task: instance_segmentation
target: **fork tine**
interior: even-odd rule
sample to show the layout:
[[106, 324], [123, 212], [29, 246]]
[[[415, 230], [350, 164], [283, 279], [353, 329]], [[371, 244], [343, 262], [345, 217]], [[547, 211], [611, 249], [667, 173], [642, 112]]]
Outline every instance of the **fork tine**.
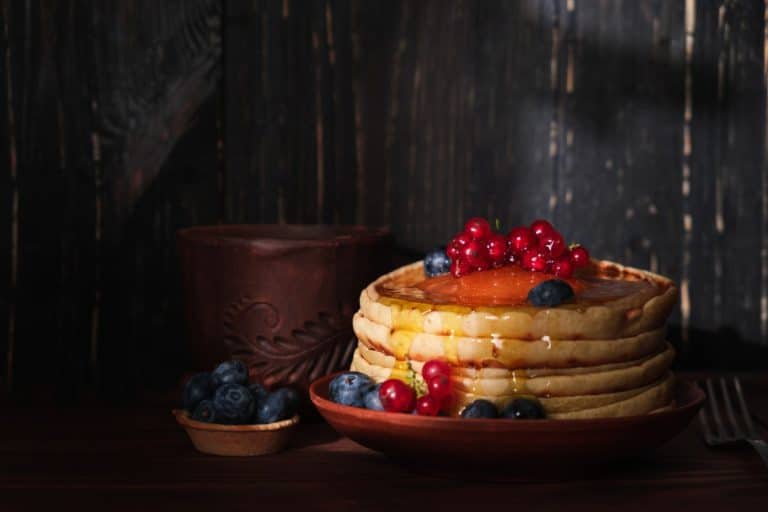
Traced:
[[735, 436], [741, 438], [745, 437], [740, 425], [737, 421], [732, 404], [730, 394], [728, 391], [728, 387], [726, 384], [726, 379], [722, 376], [719, 380], [725, 404], [726, 413]]
[[723, 440], [728, 437], [723, 425], [716, 396], [714, 387], [712, 381], [709, 377], [706, 381], [708, 400], [711, 406], [711, 412], [714, 420], [717, 437], [721, 440]]
[[741, 412], [747, 427], [748, 433], [751, 438], [757, 438], [757, 433], [753, 424], [750, 413], [747, 407], [746, 402], [744, 398], [739, 377], [734, 377], [733, 381], [734, 385], [740, 406]]
[[703, 407], [699, 411], [698, 416], [701, 427], [707, 444], [713, 444], [715, 441], [715, 437], [713, 436], [705, 410], [707, 409], [706, 402]]

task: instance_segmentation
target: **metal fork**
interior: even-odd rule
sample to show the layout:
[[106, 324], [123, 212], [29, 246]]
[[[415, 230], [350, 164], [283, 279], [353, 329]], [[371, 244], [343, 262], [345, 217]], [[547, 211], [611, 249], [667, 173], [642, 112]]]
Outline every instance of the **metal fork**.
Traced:
[[[759, 454], [768, 467], [768, 443], [759, 437], [753, 423], [743, 395], [741, 384], [738, 377], [734, 377], [729, 385], [727, 379], [720, 377], [719, 381], [720, 397], [719, 399], [712, 379], [706, 379], [707, 400], [699, 413], [699, 418], [706, 442], [711, 447], [745, 441], [749, 443]], [[710, 428], [709, 416], [714, 420], [714, 429]], [[725, 407], [725, 417], [721, 412], [721, 400]], [[734, 394], [736, 399], [732, 400]]]

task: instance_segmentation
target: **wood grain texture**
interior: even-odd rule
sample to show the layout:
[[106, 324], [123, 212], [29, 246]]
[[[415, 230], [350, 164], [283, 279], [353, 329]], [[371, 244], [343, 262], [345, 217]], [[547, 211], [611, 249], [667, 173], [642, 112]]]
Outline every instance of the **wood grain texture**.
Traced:
[[1, 30], [0, 48], [2, 63], [2, 75], [0, 79], [0, 142], [0, 160], [4, 169], [0, 177], [0, 267], [2, 271], [0, 279], [0, 376], [2, 383], [0, 389], [6, 391], [10, 380], [12, 361], [9, 357], [12, 353], [15, 342], [15, 304], [16, 300], [15, 261], [17, 254], [15, 238], [15, 200], [17, 196], [16, 133], [13, 104], [12, 74], [10, 65], [9, 2], [3, 1], [0, 5]]
[[[59, 95], [60, 84], [56, 66], [61, 32], [56, 24], [57, 6], [26, 2], [10, 2], [6, 9], [9, 26], [9, 47], [11, 100], [8, 105], [13, 111], [15, 133], [16, 179], [15, 197], [11, 202], [17, 204], [17, 219], [11, 228], [16, 232], [14, 244], [17, 254], [11, 278], [15, 283], [14, 303], [15, 309], [15, 331], [7, 352], [11, 362], [6, 376], [8, 385], [36, 393], [43, 387], [44, 377], [54, 380], [62, 368], [55, 365], [65, 357], [61, 326], [64, 317], [59, 314], [60, 298], [63, 288], [63, 246], [60, 234], [66, 225], [70, 212], [65, 212], [67, 179], [62, 168], [63, 159], [76, 153], [82, 148], [72, 148], [72, 154], [65, 149], [61, 124], [64, 120], [64, 100]], [[30, 372], [17, 371], [21, 368], [36, 368]]]
[[117, 10], [105, 3], [94, 3], [92, 14], [96, 40], [103, 41], [94, 56], [94, 67], [99, 70], [96, 93], [104, 182], [104, 199], [100, 294], [100, 321], [92, 336], [97, 337], [94, 353], [99, 365], [97, 387], [121, 395], [130, 395], [138, 389], [167, 385], [184, 365], [182, 327], [175, 231], [184, 226], [218, 222], [221, 191], [219, 169], [221, 133], [221, 103], [215, 94], [221, 71], [221, 3], [203, 0], [196, 2], [152, 2], [120, 3]]
[[725, 291], [721, 308], [724, 325], [738, 330], [750, 339], [760, 338], [760, 313], [761, 281], [759, 276], [761, 242], [759, 226], [767, 221], [761, 218], [762, 204], [766, 199], [760, 192], [760, 185], [765, 168], [763, 163], [765, 138], [765, 83], [763, 73], [764, 3], [753, 2], [742, 5], [726, 4], [724, 16], [724, 49], [727, 56], [724, 66], [724, 112], [722, 118], [723, 139], [719, 141], [723, 201], [722, 205], [723, 225], [722, 241], [723, 253], [722, 266]]
[[[259, 182], [245, 189], [237, 185], [233, 204], [259, 204], [260, 210], [228, 216], [237, 221], [355, 220], [390, 225], [401, 245], [418, 253], [449, 238], [469, 215], [485, 215], [507, 227], [539, 217], [551, 217], [570, 239], [589, 245], [593, 253], [667, 274], [683, 284], [679, 310], [673, 315], [679, 347], [688, 353], [690, 329], [717, 331], [753, 343], [764, 343], [767, 318], [768, 259], [762, 255], [765, 197], [755, 191], [765, 179], [764, 147], [764, 5], [757, 1], [619, 2], [451, 2], [339, 2], [283, 3], [280, 22], [277, 2], [255, 3], [260, 12], [240, 11], [236, 28], [227, 33], [228, 49], [226, 71], [238, 92], [229, 101], [228, 134], [239, 143], [228, 166], [228, 179], [241, 184], [243, 160], [258, 168]], [[302, 107], [286, 124], [297, 123], [301, 142], [271, 155], [278, 146], [252, 130], [239, 106], [244, 100]], [[287, 188], [277, 187], [277, 196], [296, 202], [303, 213], [282, 216], [270, 193], [286, 159], [305, 159]], [[292, 102], [262, 94], [271, 84], [299, 93]], [[281, 36], [283, 44], [254, 46]], [[304, 67], [295, 67], [294, 55], [308, 59]], [[750, 273], [735, 263], [743, 254]]]
[[187, 130], [198, 105], [214, 91], [220, 73], [219, 62], [221, 56], [220, 23], [221, 4], [214, 0], [164, 2], [162, 5], [146, 0], [113, 5], [97, 3], [91, 7], [96, 40], [103, 42], [96, 47], [93, 65], [104, 72], [98, 73], [96, 96], [100, 110], [99, 121], [105, 166], [115, 170], [107, 173], [108, 193], [115, 203], [114, 208], [118, 221], [127, 215], [146, 187], [151, 184], [179, 137]]
[[3, 113], [2, 242], [2, 277], [0, 281], [3, 382], [20, 400], [71, 401], [98, 389], [118, 390], [175, 378], [159, 370], [179, 363], [181, 318], [175, 270], [174, 233], [179, 227], [220, 220], [221, 102], [215, 91], [220, 71], [220, 3], [206, 1], [158, 5], [153, 2], [124, 2], [115, 7], [102, 3], [59, 2], [54, 4], [32, 1], [3, 3]]

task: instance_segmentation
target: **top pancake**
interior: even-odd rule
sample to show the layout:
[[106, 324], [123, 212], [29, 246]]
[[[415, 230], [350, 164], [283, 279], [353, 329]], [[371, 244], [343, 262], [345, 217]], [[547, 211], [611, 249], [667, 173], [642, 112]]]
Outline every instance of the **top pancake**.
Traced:
[[382, 276], [363, 290], [360, 297], [361, 314], [371, 321], [394, 330], [405, 330], [434, 334], [475, 337], [494, 337], [535, 340], [544, 338], [576, 340], [581, 339], [608, 339], [625, 338], [662, 327], [675, 304], [678, 292], [672, 281], [660, 275], [608, 261], [592, 260], [592, 267], [597, 277], [608, 279], [645, 281], [654, 285], [655, 292], [634, 294], [597, 304], [576, 304], [547, 308], [537, 308], [529, 305], [511, 306], [473, 307], [450, 304], [434, 304], [416, 295], [408, 298], [383, 296], [381, 289], [413, 287], [425, 279], [422, 261], [404, 266]]

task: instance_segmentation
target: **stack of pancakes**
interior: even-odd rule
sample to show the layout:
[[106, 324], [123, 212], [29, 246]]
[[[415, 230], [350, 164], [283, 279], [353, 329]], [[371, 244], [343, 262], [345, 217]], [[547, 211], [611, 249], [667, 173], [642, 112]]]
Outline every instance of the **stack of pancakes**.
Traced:
[[[391, 378], [415, 378], [426, 361], [440, 358], [453, 366], [452, 377], [455, 397], [449, 413], [458, 414], [464, 406], [477, 399], [488, 399], [501, 407], [517, 396], [536, 396], [550, 419], [613, 417], [644, 414], [674, 406], [673, 377], [669, 370], [675, 353], [665, 339], [665, 323], [676, 301], [677, 291], [673, 283], [665, 277], [610, 262], [592, 260], [593, 274], [602, 279], [641, 281], [651, 284], [644, 291], [596, 303], [574, 303], [548, 308], [538, 308], [528, 305], [483, 307], [433, 303], [416, 293], [410, 298], [407, 292], [425, 279], [423, 265], [419, 262], [402, 267], [377, 279], [361, 293], [359, 310], [354, 317], [353, 326], [359, 342], [350, 368], [368, 375], [378, 382]], [[400, 290], [396, 295], [387, 290]]]

